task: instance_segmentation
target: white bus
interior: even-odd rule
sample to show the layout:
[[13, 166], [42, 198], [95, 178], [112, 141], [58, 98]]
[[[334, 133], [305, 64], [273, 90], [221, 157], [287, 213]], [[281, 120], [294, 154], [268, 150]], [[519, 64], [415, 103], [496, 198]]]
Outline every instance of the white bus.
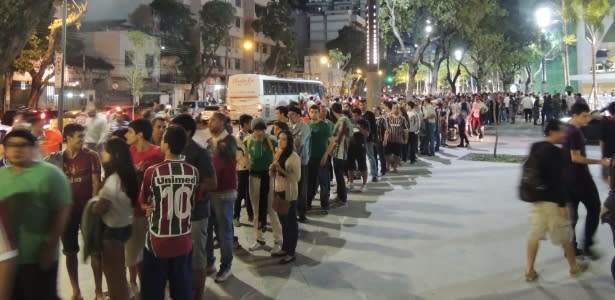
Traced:
[[301, 100], [308, 101], [311, 96], [314, 99], [323, 99], [325, 96], [325, 89], [323, 84], [319, 81], [296, 79], [289, 79], [263, 75], [253, 74], [238, 74], [229, 77], [228, 88], [227, 106], [232, 120], [238, 120], [241, 114], [247, 114], [256, 117], [260, 117], [268, 121], [274, 120], [276, 106], [284, 106], [293, 101], [301, 104]]

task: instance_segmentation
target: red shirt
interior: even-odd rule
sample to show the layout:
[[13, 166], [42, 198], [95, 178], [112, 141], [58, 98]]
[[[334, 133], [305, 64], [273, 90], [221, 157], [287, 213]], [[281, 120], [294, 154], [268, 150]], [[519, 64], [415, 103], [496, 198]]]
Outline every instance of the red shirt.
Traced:
[[[141, 187], [145, 171], [145, 170], [151, 166], [164, 161], [164, 155], [161, 151], [159, 147], [155, 145], [149, 144], [148, 148], [145, 151], [141, 152], [138, 151], [135, 145], [130, 146], [130, 150], [137, 176], [137, 184]], [[144, 213], [140, 207], [136, 206], [134, 210], [134, 216], [144, 216]]]
[[63, 162], [63, 170], [68, 179], [71, 184], [73, 196], [73, 202], [72, 213], [76, 216], [81, 216], [84, 207], [88, 200], [92, 198], [93, 194], [93, 175], [101, 175], [101, 164], [97, 153], [88, 149], [83, 149], [72, 159], [68, 157], [68, 153], [64, 151]]
[[213, 138], [210, 138], [207, 143], [207, 148], [211, 155], [217, 179], [217, 188], [214, 192], [225, 192], [232, 191], [237, 189], [236, 155], [237, 147], [237, 143], [235, 139], [232, 135], [228, 134], [216, 143]]
[[140, 204], [151, 204], [154, 210], [149, 218], [149, 228], [146, 241], [146, 247], [157, 257], [165, 258], [186, 255], [192, 250], [191, 220], [191, 212], [197, 195], [200, 182], [198, 169], [181, 160], [167, 160], [150, 167], [145, 172], [139, 199]]

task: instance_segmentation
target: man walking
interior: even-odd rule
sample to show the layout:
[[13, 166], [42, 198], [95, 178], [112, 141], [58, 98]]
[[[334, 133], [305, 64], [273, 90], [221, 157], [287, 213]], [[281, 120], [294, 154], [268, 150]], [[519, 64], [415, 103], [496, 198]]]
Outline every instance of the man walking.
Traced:
[[309, 124], [311, 133], [310, 146], [310, 158], [308, 166], [308, 174], [310, 174], [308, 181], [307, 210], [311, 209], [314, 198], [318, 187], [320, 186], [320, 199], [321, 207], [327, 214], [329, 207], [330, 187], [329, 166], [328, 162], [332, 149], [331, 143], [332, 131], [330, 126], [320, 119], [320, 110], [325, 109], [313, 104], [309, 109], [309, 115], [311, 120]]
[[42, 299], [59, 299], [57, 293], [58, 249], [60, 238], [70, 217], [72, 200], [71, 188], [69, 182], [59, 169], [46, 162], [35, 160], [36, 152], [36, 137], [26, 129], [16, 129], [7, 134], [3, 142], [6, 157], [11, 164], [0, 169], [0, 201], [7, 205], [12, 227], [15, 231], [18, 242], [18, 263], [12, 297], [7, 299], [37, 300]]
[[102, 149], [102, 145], [106, 139], [108, 131], [108, 125], [106, 119], [101, 116], [99, 116], [95, 107], [91, 107], [87, 113], [88, 116], [85, 121], [85, 126], [86, 130], [85, 141], [87, 147], [91, 150], [98, 152]]
[[353, 134], [350, 140], [348, 151], [348, 174], [350, 190], [352, 187], [355, 175], [355, 166], [358, 166], [358, 170], [361, 172], [362, 180], [362, 184], [359, 191], [363, 193], [366, 189], [367, 180], [366, 149], [366, 139], [370, 133], [369, 125], [366, 120], [362, 117], [362, 113], [360, 109], [356, 108], [352, 110]]
[[609, 167], [609, 159], [594, 160], [596, 159], [587, 159], [585, 147], [585, 138], [581, 130], [582, 127], [587, 125], [590, 121], [589, 108], [587, 104], [581, 103], [575, 103], [571, 108], [570, 112], [572, 117], [567, 127], [566, 140], [563, 145], [564, 156], [567, 163], [564, 173], [566, 186], [568, 187], [569, 204], [570, 210], [570, 218], [574, 233], [574, 229], [578, 220], [578, 207], [581, 202], [584, 205], [587, 211], [586, 221], [584, 234], [583, 247], [580, 251], [577, 245], [576, 235], [573, 241], [577, 254], [583, 254], [593, 259], [598, 258], [591, 248], [593, 244], [593, 237], [599, 224], [600, 202], [598, 191], [588, 167], [589, 164], [600, 164], [605, 167]]
[[527, 266], [525, 276], [526, 281], [531, 282], [536, 280], [538, 276], [534, 266], [539, 246], [539, 241], [545, 239], [547, 232], [553, 244], [562, 246], [569, 265], [571, 276], [577, 276], [586, 270], [588, 266], [577, 262], [574, 251], [574, 247], [571, 241], [573, 237], [572, 228], [568, 220], [569, 213], [566, 204], [565, 189], [563, 179], [564, 162], [561, 150], [555, 145], [562, 143], [566, 137], [566, 127], [558, 120], [552, 120], [545, 127], [545, 140], [532, 145], [527, 164], [531, 163], [537, 167], [535, 171], [537, 171], [536, 179], [544, 186], [544, 190], [536, 191], [535, 196], [537, 201], [532, 203], [530, 215], [530, 235], [528, 240], [527, 257]]

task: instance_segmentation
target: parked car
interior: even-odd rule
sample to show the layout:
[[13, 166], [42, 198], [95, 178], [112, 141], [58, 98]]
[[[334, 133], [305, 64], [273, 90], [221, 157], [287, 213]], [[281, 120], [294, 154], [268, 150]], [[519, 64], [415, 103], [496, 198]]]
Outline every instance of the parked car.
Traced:
[[215, 105], [211, 106], [206, 106], [204, 110], [201, 112], [200, 117], [201, 120], [206, 121], [208, 120], [212, 117], [215, 112], [219, 112], [221, 110], [222, 106], [218, 106]]

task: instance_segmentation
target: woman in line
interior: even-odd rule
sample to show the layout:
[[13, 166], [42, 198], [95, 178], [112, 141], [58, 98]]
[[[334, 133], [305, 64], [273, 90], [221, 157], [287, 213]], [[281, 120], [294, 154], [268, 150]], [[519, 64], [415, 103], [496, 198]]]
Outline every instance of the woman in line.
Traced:
[[[281, 202], [274, 205], [277, 211], [280, 222], [282, 226], [283, 238], [282, 250], [271, 254], [274, 257], [282, 257], [279, 264], [287, 264], [293, 262], [296, 258], [295, 254], [298, 238], [297, 207], [298, 189], [298, 185], [301, 175], [301, 164], [299, 155], [293, 149], [293, 137], [291, 131], [285, 130], [278, 133], [278, 146], [275, 153], [274, 160], [269, 169], [270, 176], [272, 176], [274, 181], [274, 203]], [[288, 203], [282, 202], [287, 201]]]
[[102, 253], [103, 269], [109, 290], [110, 299], [130, 299], [125, 266], [124, 245], [131, 235], [133, 208], [137, 202], [138, 192], [137, 179], [128, 145], [125, 141], [119, 138], [111, 138], [105, 145], [100, 155], [106, 176], [103, 186], [99, 192], [97, 201], [92, 207], [93, 213], [101, 215], [103, 223], [103, 249]]

